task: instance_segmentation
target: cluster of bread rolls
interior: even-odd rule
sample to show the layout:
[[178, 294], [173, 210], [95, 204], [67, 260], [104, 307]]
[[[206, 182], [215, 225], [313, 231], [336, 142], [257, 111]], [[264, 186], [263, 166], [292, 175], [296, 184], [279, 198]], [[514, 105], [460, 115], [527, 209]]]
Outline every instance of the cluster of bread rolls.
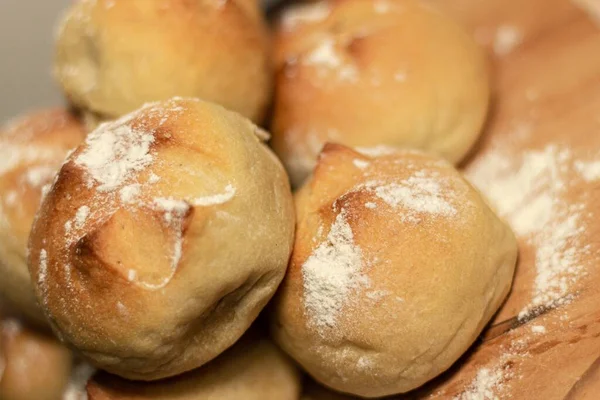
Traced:
[[[322, 385], [345, 395], [370, 398], [411, 392], [450, 368], [472, 345], [509, 293], [518, 250], [513, 232], [491, 209], [487, 201], [454, 167], [476, 142], [487, 114], [489, 92], [487, 69], [481, 50], [456, 22], [432, 6], [415, 0], [336, 0], [289, 6], [274, 20], [272, 36], [260, 6], [253, 0], [79, 0], [72, 5], [61, 22], [57, 37], [55, 73], [71, 108], [37, 113], [5, 126], [0, 134], [0, 263], [0, 294], [11, 312], [27, 325], [5, 322], [1, 345], [0, 398], [8, 400], [64, 399], [237, 399], [298, 400], [301, 395], [301, 368]], [[310, 382], [310, 396], [329, 398], [325, 388]], [[36, 363], [41, 372], [27, 381], [29, 364]], [[271, 125], [265, 118], [272, 102]], [[271, 127], [273, 151], [267, 146]]]

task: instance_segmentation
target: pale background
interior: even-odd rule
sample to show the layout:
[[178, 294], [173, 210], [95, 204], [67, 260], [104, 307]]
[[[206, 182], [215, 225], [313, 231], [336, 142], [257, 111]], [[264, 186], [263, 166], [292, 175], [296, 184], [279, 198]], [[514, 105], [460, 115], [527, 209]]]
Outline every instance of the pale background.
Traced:
[[51, 74], [54, 28], [55, 22], [60, 14], [73, 0], [0, 0], [0, 123], [22, 112], [40, 107], [62, 104], [62, 98], [59, 91], [52, 80]]
[[[54, 34], [56, 22], [64, 9], [75, 0], [0, 0], [0, 125], [6, 120], [26, 111], [41, 107], [64, 104], [59, 90], [52, 80], [51, 72]], [[280, 0], [262, 0], [262, 4], [275, 4]]]

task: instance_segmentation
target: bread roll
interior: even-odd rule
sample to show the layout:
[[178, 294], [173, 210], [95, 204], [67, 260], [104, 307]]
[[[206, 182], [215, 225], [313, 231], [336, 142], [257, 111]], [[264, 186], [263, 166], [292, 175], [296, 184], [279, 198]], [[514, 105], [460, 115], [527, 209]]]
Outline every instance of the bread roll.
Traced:
[[300, 391], [300, 375], [296, 368], [285, 355], [267, 340], [242, 340], [233, 347], [207, 365], [183, 375], [157, 382], [133, 382], [103, 373], [97, 375], [87, 386], [88, 400], [94, 400], [219, 400], [298, 400]]
[[222, 105], [258, 122], [263, 119], [271, 94], [270, 43], [264, 18], [257, 11], [256, 1], [247, 0], [82, 0], [74, 3], [63, 18], [58, 31], [55, 60], [55, 75], [67, 96], [76, 106], [96, 115], [95, 119], [106, 120], [115, 118], [132, 111], [150, 101], [166, 100], [174, 96], [199, 97]]
[[359, 152], [343, 146], [329, 144], [322, 152], [312, 178], [297, 194], [296, 205], [298, 223], [294, 248], [288, 272], [276, 301], [272, 329], [275, 340], [319, 382], [335, 390], [365, 397], [376, 397], [406, 392], [421, 385], [450, 367], [472, 344], [509, 292], [517, 255], [517, 246], [513, 233], [492, 211], [478, 192], [448, 163], [439, 158], [414, 151], [402, 151], [384, 147], [364, 149]]
[[461, 160], [478, 138], [487, 113], [489, 92], [487, 70], [483, 54], [471, 37], [456, 23], [436, 10], [415, 0], [337, 0], [293, 7], [285, 12], [280, 22], [275, 46], [277, 70], [273, 128], [273, 147], [285, 164], [294, 184], [299, 185], [311, 171], [318, 153], [327, 140], [354, 146], [371, 146], [381, 144], [423, 149], [436, 153], [455, 163]]
[[62, 400], [89, 400], [87, 394], [86, 386], [91, 378], [97, 371], [96, 369], [87, 363], [78, 360], [78, 362], [74, 365], [69, 382], [64, 393]]
[[22, 313], [38, 325], [46, 325], [45, 320], [34, 296], [26, 263], [27, 240], [35, 214], [39, 206], [43, 187], [51, 182], [70, 149], [74, 148], [84, 140], [83, 125], [64, 109], [50, 109], [29, 114], [0, 128], [0, 277], [0, 295], [18, 312]]
[[346, 395], [340, 393], [334, 392], [322, 386], [317, 384], [313, 381], [308, 381], [310, 382], [305, 383], [301, 400], [354, 400], [358, 399], [357, 397]]
[[0, 324], [0, 400], [61, 400], [70, 375], [72, 360], [70, 352], [63, 346], [50, 337], [34, 332], [22, 326], [15, 320], [2, 320]]
[[287, 176], [281, 164], [260, 139], [265, 134], [248, 120], [217, 105], [190, 99], [173, 99], [166, 102], [151, 104], [115, 122], [101, 125], [68, 159], [41, 207], [30, 238], [30, 268], [38, 298], [58, 334], [77, 349], [94, 365], [115, 374], [134, 380], [154, 380], [178, 374], [205, 364], [234, 343], [246, 330], [272, 296], [284, 276], [293, 241], [294, 221], [293, 204]]

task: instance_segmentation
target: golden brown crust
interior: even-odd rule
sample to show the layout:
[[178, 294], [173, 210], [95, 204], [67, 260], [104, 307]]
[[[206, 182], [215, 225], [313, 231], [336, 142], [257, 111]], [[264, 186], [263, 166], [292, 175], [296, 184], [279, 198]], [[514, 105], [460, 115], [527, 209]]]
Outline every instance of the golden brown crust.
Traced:
[[198, 369], [176, 377], [156, 382], [132, 382], [104, 373], [97, 374], [87, 385], [88, 400], [194, 400], [199, 399], [224, 400], [298, 400], [300, 390], [300, 373], [287, 357], [266, 339], [250, 339], [246, 337], [210, 363]]
[[197, 100], [175, 99], [162, 103], [151, 104], [117, 121], [102, 125], [68, 159], [42, 206], [32, 232], [30, 244], [30, 271], [36, 284], [36, 293], [57, 332], [96, 366], [130, 379], [151, 380], [175, 375], [205, 364], [235, 342], [248, 327], [273, 294], [284, 274], [293, 239], [294, 214], [289, 184], [283, 167], [256, 135], [258, 128], [249, 121], [219, 106]]
[[376, 0], [325, 1], [301, 6], [300, 11], [293, 8], [284, 13], [275, 42], [275, 56], [277, 72], [273, 128], [273, 147], [283, 160], [295, 185], [299, 185], [311, 170], [316, 156], [325, 142], [332, 141], [354, 146], [369, 146], [383, 144], [424, 149], [437, 153], [455, 163], [462, 159], [478, 137], [486, 116], [489, 96], [487, 69], [483, 54], [471, 38], [453, 21], [436, 10], [417, 1]]
[[313, 176], [296, 195], [297, 219], [296, 240], [288, 272], [276, 301], [273, 331], [276, 341], [318, 381], [337, 390], [367, 397], [374, 397], [406, 392], [421, 385], [450, 367], [474, 341], [509, 292], [517, 253], [515, 238], [509, 228], [497, 218], [476, 190], [446, 161], [422, 153], [381, 148], [358, 152], [340, 145], [327, 145], [320, 156]]
[[9, 123], [0, 129], [0, 273], [0, 296], [5, 298], [10, 305], [36, 323], [45, 325], [45, 321], [34, 296], [26, 264], [26, 254], [27, 242], [31, 226], [42, 196], [42, 188], [51, 182], [68, 152], [80, 144], [84, 138], [84, 130], [81, 123], [65, 109], [49, 109], [29, 114]]
[[67, 96], [76, 106], [111, 119], [132, 111], [150, 101], [165, 100], [175, 96], [197, 97], [220, 104], [258, 122], [264, 118], [271, 94], [270, 44], [265, 20], [257, 11], [257, 2], [229, 0], [83, 0], [75, 3], [68, 11], [59, 28], [55, 60], [55, 75]]
[[2, 320], [0, 324], [0, 398], [4, 400], [60, 400], [68, 381], [71, 370], [72, 360], [70, 352], [54, 339], [30, 330], [22, 326], [15, 320]]

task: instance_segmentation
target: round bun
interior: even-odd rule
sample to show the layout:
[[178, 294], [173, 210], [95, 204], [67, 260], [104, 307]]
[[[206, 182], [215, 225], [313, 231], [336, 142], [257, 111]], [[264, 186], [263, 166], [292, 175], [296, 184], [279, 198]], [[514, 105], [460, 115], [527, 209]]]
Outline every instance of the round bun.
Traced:
[[96, 119], [112, 119], [130, 112], [150, 101], [166, 100], [174, 96], [197, 97], [220, 104], [258, 122], [264, 117], [271, 93], [270, 43], [265, 22], [256, 9], [256, 2], [252, 0], [131, 0], [124, 1], [104, 0], [81, 0], [74, 3], [65, 15], [58, 32], [55, 61], [55, 75], [68, 98], [78, 107], [96, 114]]
[[32, 113], [8, 124], [0, 129], [0, 277], [0, 294], [14, 311], [21, 313], [31, 321], [40, 324], [45, 324], [45, 319], [35, 299], [26, 262], [27, 241], [35, 214], [38, 209], [42, 195], [42, 188], [53, 179], [69, 151], [79, 145], [84, 140], [84, 130], [80, 122], [64, 109], [52, 109]]
[[300, 391], [300, 374], [288, 358], [270, 342], [266, 340], [252, 340], [242, 339], [240, 342], [210, 363], [198, 369], [170, 379], [157, 382], [132, 382], [104, 373], [98, 374], [87, 386], [88, 400], [195, 400], [199, 399], [222, 400], [298, 400]]
[[332, 391], [318, 384], [311, 380], [307, 379], [307, 381], [304, 385], [301, 400], [355, 400], [358, 398], [356, 397], [339, 393]]
[[71, 371], [72, 359], [70, 352], [55, 340], [44, 335], [36, 333], [27, 329], [14, 320], [0, 321], [0, 400], [54, 400], [61, 399], [68, 382]]
[[299, 185], [311, 171], [318, 153], [325, 142], [331, 141], [353, 146], [370, 146], [383, 144], [427, 150], [442, 156], [454, 163], [460, 161], [477, 140], [487, 113], [489, 90], [486, 62], [483, 53], [469, 35], [456, 23], [436, 10], [416, 0], [336, 0], [328, 2], [320, 2], [289, 9], [283, 16], [279, 28], [275, 51], [278, 71], [273, 126], [273, 147], [285, 164], [294, 185]]
[[509, 292], [517, 255], [516, 240], [511, 230], [493, 213], [479, 193], [448, 163], [440, 158], [417, 152], [378, 148], [363, 149], [359, 152], [343, 146], [329, 144], [323, 149], [313, 176], [297, 194], [296, 205], [298, 222], [295, 243], [289, 269], [275, 304], [273, 331], [276, 341], [318, 381], [338, 391], [366, 397], [376, 397], [406, 392], [421, 385], [450, 367], [475, 340]]
[[174, 99], [166, 102], [151, 104], [117, 121], [101, 125], [67, 160], [41, 207], [30, 237], [29, 265], [37, 296], [57, 333], [97, 367], [129, 379], [152, 380], [172, 376], [203, 365], [234, 343], [246, 330], [272, 296], [284, 276], [293, 241], [294, 227], [293, 202], [287, 176], [281, 164], [260, 139], [265, 134], [248, 120], [219, 106], [198, 100]]

